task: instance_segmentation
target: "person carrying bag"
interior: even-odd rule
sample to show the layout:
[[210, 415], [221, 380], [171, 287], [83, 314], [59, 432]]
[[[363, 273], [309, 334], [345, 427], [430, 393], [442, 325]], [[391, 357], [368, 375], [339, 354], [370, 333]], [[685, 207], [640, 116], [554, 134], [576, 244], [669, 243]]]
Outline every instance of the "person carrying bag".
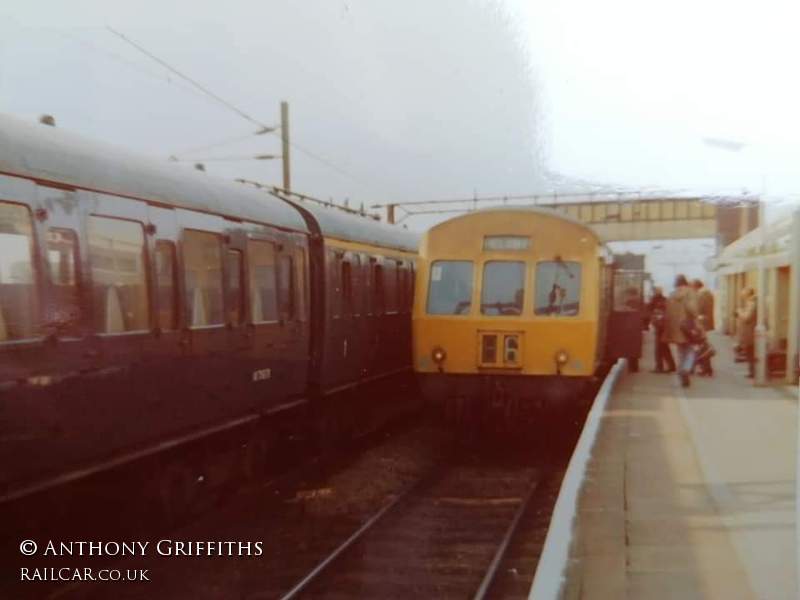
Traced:
[[695, 293], [689, 285], [685, 276], [681, 274], [676, 277], [675, 284], [675, 289], [670, 296], [667, 303], [667, 321], [665, 333], [665, 340], [676, 345], [678, 356], [678, 374], [682, 386], [687, 388], [690, 384], [690, 376], [695, 360], [695, 344], [703, 337], [703, 333], [696, 321], [698, 314], [697, 302]]

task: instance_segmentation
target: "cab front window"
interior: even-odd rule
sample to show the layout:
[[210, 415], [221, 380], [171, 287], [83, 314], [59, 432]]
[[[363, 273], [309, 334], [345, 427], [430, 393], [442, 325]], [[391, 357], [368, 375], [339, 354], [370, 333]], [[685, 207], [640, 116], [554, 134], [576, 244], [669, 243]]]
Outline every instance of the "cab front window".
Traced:
[[427, 306], [427, 314], [438, 315], [457, 315], [469, 313], [471, 306], [473, 271], [473, 263], [468, 261], [434, 261], [431, 266]]
[[580, 262], [555, 260], [537, 263], [535, 286], [535, 300], [534, 311], [536, 315], [576, 316], [580, 310], [581, 266]]
[[520, 261], [490, 261], [485, 264], [484, 268], [481, 298], [481, 313], [490, 316], [515, 316], [521, 314], [524, 301], [524, 293], [525, 263]]

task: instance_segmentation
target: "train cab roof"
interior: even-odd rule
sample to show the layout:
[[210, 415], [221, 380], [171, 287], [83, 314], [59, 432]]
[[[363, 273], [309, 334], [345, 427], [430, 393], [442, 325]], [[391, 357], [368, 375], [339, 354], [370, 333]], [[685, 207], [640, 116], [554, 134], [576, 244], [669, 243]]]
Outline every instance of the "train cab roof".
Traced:
[[98, 143], [59, 128], [28, 122], [6, 115], [0, 115], [0, 174], [16, 176], [98, 192], [139, 199], [176, 207], [229, 216], [268, 224], [287, 229], [308, 232], [307, 225], [297, 210], [285, 203], [256, 190], [169, 162], [145, 158], [108, 144]]
[[493, 207], [473, 210], [444, 221], [433, 226], [429, 231], [433, 231], [438, 228], [458, 221], [480, 219], [487, 215], [494, 214], [516, 213], [534, 217], [541, 216], [562, 220], [584, 228], [599, 240], [602, 241], [600, 237], [596, 231], [588, 225], [581, 221], [562, 212], [549, 208], [534, 206], [505, 205], [501, 207]]
[[[469, 245], [464, 241], [482, 240], [486, 237], [527, 236], [534, 230], [538, 231], [537, 236], [542, 236], [548, 240], [544, 244], [569, 244], [571, 239], [578, 234], [581, 244], [588, 244], [596, 249], [597, 255], [607, 264], [614, 262], [610, 250], [597, 232], [589, 225], [571, 216], [557, 210], [535, 206], [507, 206], [480, 209], [468, 212], [439, 223], [428, 230], [421, 245], [421, 255], [427, 255], [431, 252], [452, 254], [456, 252], [464, 255], [472, 253], [476, 254], [484, 247], [481, 243]], [[569, 236], [564, 236], [562, 229], [557, 228], [559, 223], [568, 225], [572, 232]]]

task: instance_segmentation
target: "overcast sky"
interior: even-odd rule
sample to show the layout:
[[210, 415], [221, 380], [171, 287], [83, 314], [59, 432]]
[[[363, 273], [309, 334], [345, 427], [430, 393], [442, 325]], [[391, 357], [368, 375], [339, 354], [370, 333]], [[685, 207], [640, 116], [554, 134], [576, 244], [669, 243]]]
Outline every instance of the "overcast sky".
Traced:
[[[651, 2], [640, 0], [495, 0], [345, 0], [187, 2], [80, 0], [43, 2], [4, 0], [0, 6], [0, 110], [29, 119], [50, 112], [60, 126], [165, 160], [173, 153], [186, 159], [243, 157], [258, 153], [281, 153], [277, 136], [251, 136], [256, 126], [198, 92], [107, 30], [113, 27], [262, 123], [276, 124], [281, 99], [291, 102], [293, 188], [321, 197], [366, 203], [574, 189], [578, 180], [609, 186], [729, 191], [745, 187], [781, 198], [799, 190], [800, 91], [796, 63], [800, 48], [798, 3], [773, 0], [737, 4], [726, 0]], [[226, 177], [245, 177], [280, 184], [280, 162], [208, 161], [208, 171]], [[710, 138], [743, 143], [736, 153], [702, 141]], [[236, 137], [238, 142], [188, 152]]]

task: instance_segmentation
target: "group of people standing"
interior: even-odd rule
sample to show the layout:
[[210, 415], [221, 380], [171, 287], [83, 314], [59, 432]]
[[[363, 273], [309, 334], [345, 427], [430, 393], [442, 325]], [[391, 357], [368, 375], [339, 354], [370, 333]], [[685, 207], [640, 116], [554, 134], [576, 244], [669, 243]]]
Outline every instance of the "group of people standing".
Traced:
[[[700, 375], [709, 376], [714, 375], [711, 360], [715, 352], [706, 339], [706, 332], [714, 328], [714, 297], [712, 292], [704, 286], [703, 282], [697, 279], [690, 284], [684, 275], [678, 275], [675, 280], [675, 288], [668, 298], [664, 296], [662, 288], [658, 287], [654, 288], [654, 294], [648, 306], [650, 318], [655, 330], [655, 373], [677, 372], [683, 387], [690, 386], [690, 374], [697, 370]], [[675, 344], [677, 352], [677, 366], [669, 345]]]

